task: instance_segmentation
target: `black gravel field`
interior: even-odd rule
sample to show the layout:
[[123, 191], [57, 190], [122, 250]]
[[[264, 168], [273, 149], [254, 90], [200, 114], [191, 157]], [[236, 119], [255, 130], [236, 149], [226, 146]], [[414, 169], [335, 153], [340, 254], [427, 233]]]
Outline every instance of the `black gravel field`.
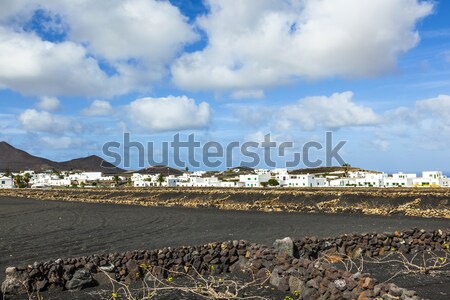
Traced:
[[[24, 265], [39, 261], [98, 253], [105, 253], [138, 249], [151, 249], [169, 246], [194, 245], [217, 241], [244, 239], [254, 242], [270, 244], [277, 238], [289, 237], [296, 238], [314, 235], [319, 237], [334, 236], [345, 233], [358, 232], [379, 232], [401, 230], [417, 227], [427, 229], [449, 228], [450, 223], [449, 219], [437, 219], [395, 216], [384, 217], [353, 214], [266, 213], [260, 212], [231, 211], [211, 209], [164, 208], [105, 204], [92, 204], [57, 201], [42, 201], [29, 199], [0, 197], [0, 271], [9, 266]], [[3, 270], [0, 276], [0, 281], [4, 280]]]

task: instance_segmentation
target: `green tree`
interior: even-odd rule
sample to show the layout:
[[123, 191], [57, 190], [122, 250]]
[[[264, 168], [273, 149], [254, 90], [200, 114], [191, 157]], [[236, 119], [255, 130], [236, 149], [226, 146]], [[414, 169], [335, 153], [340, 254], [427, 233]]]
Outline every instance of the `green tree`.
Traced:
[[269, 184], [267, 185], [274, 186], [278, 186], [279, 184], [279, 182], [275, 179], [271, 178], [273, 179], [269, 179], [267, 183]]
[[158, 176], [157, 181], [159, 184], [159, 186], [162, 186], [162, 184], [165, 180], [165, 178], [163, 174], [161, 172]]
[[6, 177], [11, 177], [12, 175], [12, 174], [9, 168], [7, 169], [6, 170], [6, 171], [4, 175]]
[[31, 179], [31, 177], [29, 173], [25, 173], [24, 177], [23, 175], [23, 180], [26, 185], [27, 187]]
[[26, 185], [24, 178], [20, 175], [16, 175], [14, 178], [14, 185], [18, 188], [23, 188], [27, 187], [27, 183]]
[[113, 180], [116, 186], [118, 186], [121, 180], [119, 176], [118, 175], [114, 175], [113, 178]]
[[128, 178], [127, 179], [127, 186], [130, 187], [132, 186], [132, 181], [130, 177]]
[[260, 182], [260, 185], [265, 188], [266, 187], [268, 186], [268, 182]]

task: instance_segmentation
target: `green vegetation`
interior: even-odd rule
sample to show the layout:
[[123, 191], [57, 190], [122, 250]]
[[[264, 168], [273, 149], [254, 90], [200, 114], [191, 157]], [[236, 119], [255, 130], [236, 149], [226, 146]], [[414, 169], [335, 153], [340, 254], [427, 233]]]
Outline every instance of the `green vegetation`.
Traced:
[[278, 186], [279, 184], [279, 182], [275, 179], [269, 179], [268, 182], [269, 185], [272, 186]]

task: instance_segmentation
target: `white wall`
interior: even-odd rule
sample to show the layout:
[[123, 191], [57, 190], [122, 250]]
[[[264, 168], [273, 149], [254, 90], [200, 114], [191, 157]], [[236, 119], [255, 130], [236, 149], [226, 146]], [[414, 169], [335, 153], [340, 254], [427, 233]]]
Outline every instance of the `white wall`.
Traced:
[[1, 177], [0, 180], [0, 188], [14, 188], [14, 186], [12, 178], [8, 177]]

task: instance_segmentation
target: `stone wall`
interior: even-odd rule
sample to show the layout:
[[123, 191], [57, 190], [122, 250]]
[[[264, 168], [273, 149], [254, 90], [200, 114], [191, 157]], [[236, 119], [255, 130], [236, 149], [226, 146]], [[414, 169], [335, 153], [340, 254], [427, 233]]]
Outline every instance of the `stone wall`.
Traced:
[[167, 278], [171, 271], [194, 274], [219, 274], [225, 272], [251, 271], [261, 281], [266, 280], [283, 292], [289, 292], [298, 297], [309, 299], [340, 299], [345, 298], [362, 299], [389, 294], [402, 299], [419, 299], [414, 292], [400, 288], [392, 284], [378, 284], [375, 279], [366, 274], [353, 274], [335, 268], [329, 264], [317, 259], [324, 254], [338, 254], [353, 257], [361, 255], [374, 256], [383, 255], [390, 251], [401, 251], [405, 253], [412, 253], [423, 250], [439, 250], [450, 246], [450, 229], [430, 231], [413, 229], [408, 231], [390, 233], [350, 234], [332, 238], [320, 239], [309, 237], [294, 241], [289, 238], [278, 240], [271, 247], [244, 241], [229, 241], [221, 243], [213, 243], [197, 246], [134, 251], [54, 260], [21, 267], [6, 268], [7, 277], [2, 286], [2, 291], [5, 295], [25, 293], [29, 291], [52, 289], [75, 290], [93, 286], [105, 280], [105, 273], [117, 280], [127, 283], [141, 280], [145, 272], [151, 272], [158, 277]]

